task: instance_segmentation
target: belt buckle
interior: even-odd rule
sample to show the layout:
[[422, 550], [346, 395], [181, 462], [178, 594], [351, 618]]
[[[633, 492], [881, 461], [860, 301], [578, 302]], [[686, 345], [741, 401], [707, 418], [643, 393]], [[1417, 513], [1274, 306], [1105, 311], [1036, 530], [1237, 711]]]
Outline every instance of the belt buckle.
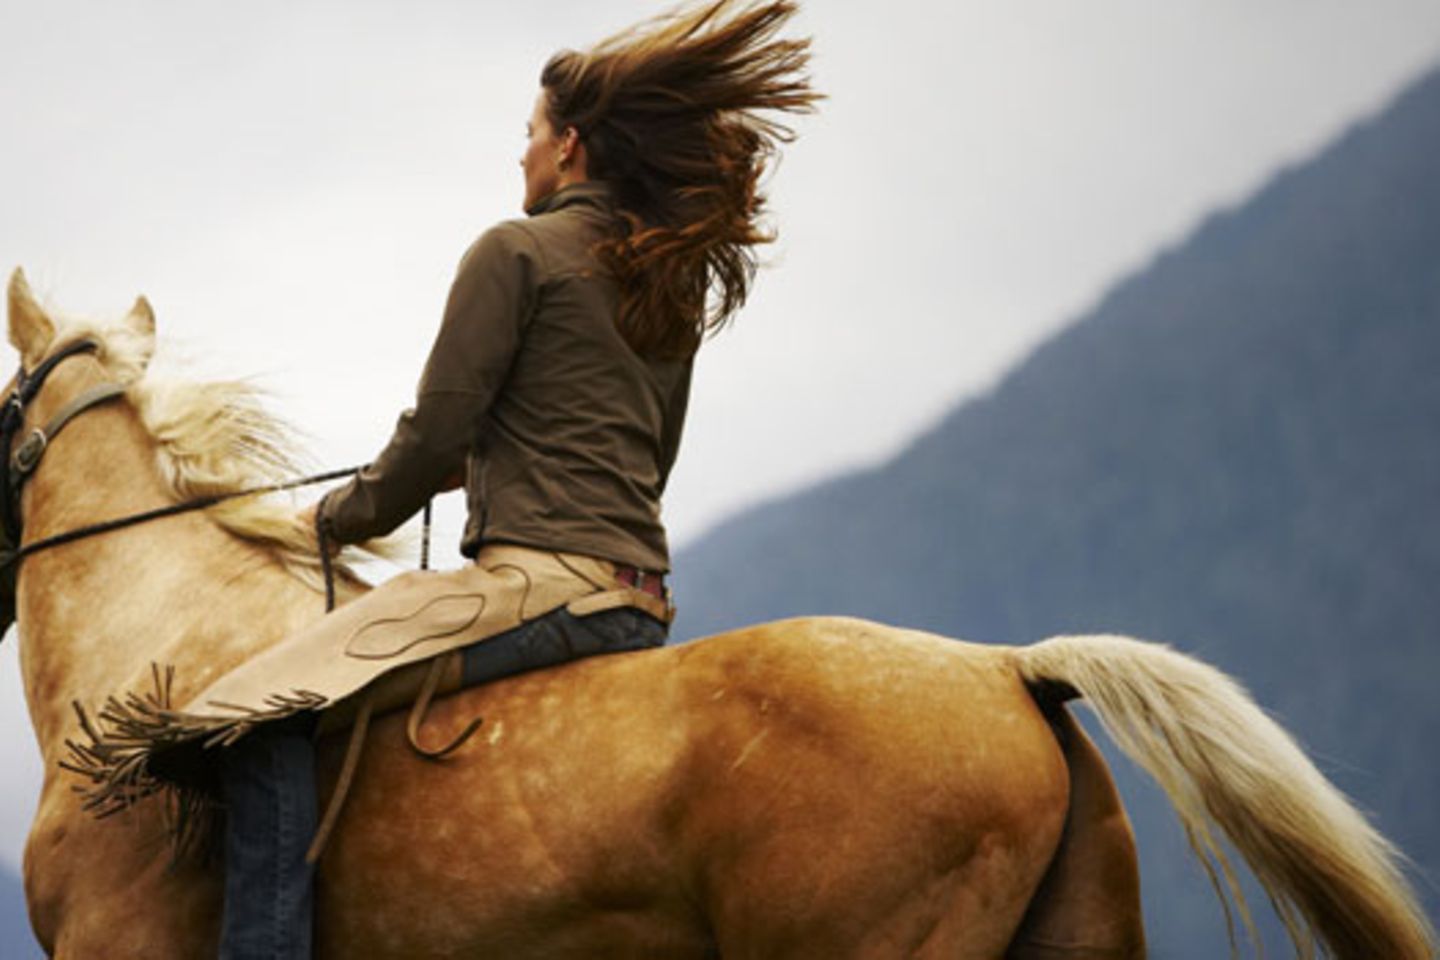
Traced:
[[668, 592], [664, 584], [663, 575], [642, 570], [630, 565], [616, 565], [616, 579], [624, 585], [664, 600]]

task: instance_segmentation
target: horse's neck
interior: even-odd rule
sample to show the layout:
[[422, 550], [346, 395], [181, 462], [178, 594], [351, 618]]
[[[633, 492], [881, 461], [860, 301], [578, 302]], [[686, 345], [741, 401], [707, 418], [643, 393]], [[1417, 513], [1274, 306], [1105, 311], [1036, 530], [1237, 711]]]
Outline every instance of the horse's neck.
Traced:
[[[225, 670], [320, 614], [321, 601], [262, 549], [234, 538], [200, 513], [188, 513], [97, 536], [27, 557], [20, 580], [19, 609], [22, 666], [31, 716], [42, 751], [50, 760], [76, 732], [72, 701], [93, 710], [108, 696], [147, 686], [151, 663], [176, 666], [174, 694], [180, 703]], [[90, 411], [72, 422], [49, 451], [27, 487], [24, 507], [27, 542], [106, 519], [124, 516], [175, 501], [158, 470], [154, 444], [130, 406], [122, 402]]]

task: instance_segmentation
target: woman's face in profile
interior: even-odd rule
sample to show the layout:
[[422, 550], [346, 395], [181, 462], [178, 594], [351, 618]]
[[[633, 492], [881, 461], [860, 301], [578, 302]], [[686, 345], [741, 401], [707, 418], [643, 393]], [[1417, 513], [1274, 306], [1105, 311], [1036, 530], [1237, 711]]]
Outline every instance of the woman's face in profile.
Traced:
[[558, 160], [561, 150], [561, 144], [548, 117], [546, 95], [543, 87], [537, 95], [530, 119], [527, 125], [527, 148], [521, 160], [525, 181], [525, 192], [523, 205], [526, 209], [558, 189], [560, 174]]

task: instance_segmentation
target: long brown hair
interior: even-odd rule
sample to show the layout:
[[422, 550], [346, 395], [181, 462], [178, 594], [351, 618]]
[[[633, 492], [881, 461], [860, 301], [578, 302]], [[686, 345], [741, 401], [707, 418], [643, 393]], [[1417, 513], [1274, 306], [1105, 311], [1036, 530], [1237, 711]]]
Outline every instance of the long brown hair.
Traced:
[[759, 183], [768, 158], [795, 134], [774, 114], [809, 112], [820, 95], [811, 90], [808, 74], [809, 40], [776, 39], [776, 34], [797, 9], [793, 0], [751, 3], [718, 0], [699, 7], [682, 8], [611, 37], [584, 52], [563, 51], [550, 58], [541, 75], [551, 123], [558, 132], [574, 126], [586, 148], [589, 176], [611, 184], [619, 214], [611, 235], [595, 251], [621, 284], [621, 302], [617, 325], [628, 343], [643, 357], [684, 358], [692, 355], [705, 335], [722, 327], [746, 299], [756, 266], [754, 247], [775, 238], [759, 221], [765, 202]]

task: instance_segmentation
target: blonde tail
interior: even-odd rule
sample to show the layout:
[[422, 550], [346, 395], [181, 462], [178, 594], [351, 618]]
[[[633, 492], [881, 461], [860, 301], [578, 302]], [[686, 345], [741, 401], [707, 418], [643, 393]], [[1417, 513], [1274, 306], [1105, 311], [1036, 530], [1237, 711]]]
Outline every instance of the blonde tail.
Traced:
[[1265, 714], [1236, 682], [1212, 667], [1162, 646], [1116, 636], [1057, 637], [1016, 651], [1020, 673], [1033, 688], [1049, 689], [1066, 684], [1089, 701], [1115, 743], [1159, 783], [1174, 807], [1195, 852], [1205, 866], [1230, 919], [1222, 876], [1253, 940], [1256, 935], [1243, 897], [1213, 827], [1218, 826], [1242, 855], [1272, 900], [1301, 957], [1313, 957], [1317, 939], [1331, 956], [1345, 960], [1383, 957], [1398, 960], [1429, 960], [1435, 956], [1435, 936], [1399, 866], [1404, 858], [1309, 761], [1290, 736]]

